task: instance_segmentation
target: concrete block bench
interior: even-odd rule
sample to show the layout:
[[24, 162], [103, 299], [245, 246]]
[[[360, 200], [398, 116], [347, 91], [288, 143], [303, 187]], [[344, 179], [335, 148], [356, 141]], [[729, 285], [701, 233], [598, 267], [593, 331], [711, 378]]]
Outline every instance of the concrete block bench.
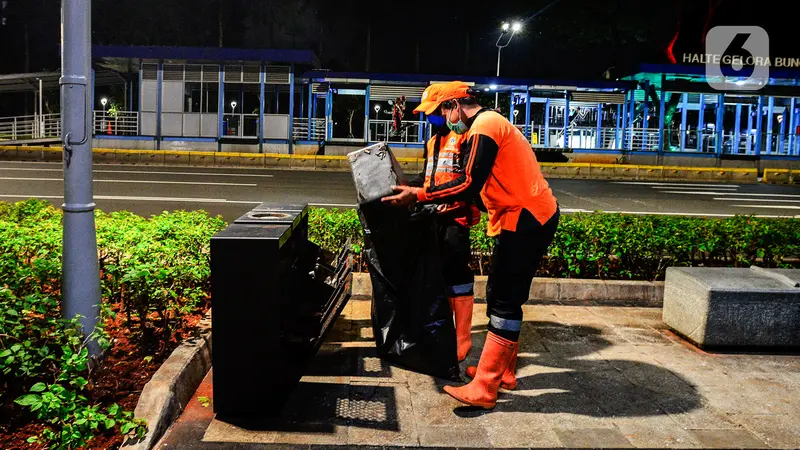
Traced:
[[682, 268], [672, 267], [667, 269], [665, 281], [662, 319], [666, 325], [701, 348], [791, 348], [800, 347], [800, 270], [751, 268]]

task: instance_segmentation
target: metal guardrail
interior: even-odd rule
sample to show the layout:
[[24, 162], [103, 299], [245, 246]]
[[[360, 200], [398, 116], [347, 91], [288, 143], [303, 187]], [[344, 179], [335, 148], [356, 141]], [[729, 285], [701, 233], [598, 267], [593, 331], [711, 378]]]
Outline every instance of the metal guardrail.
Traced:
[[41, 139], [51, 137], [56, 138], [60, 136], [61, 127], [60, 118], [60, 114], [48, 114], [21, 116], [0, 118], [0, 141], [7, 140]]
[[112, 113], [107, 111], [93, 111], [93, 129], [95, 135], [113, 135], [134, 136], [139, 134], [139, 113], [134, 111], [117, 111]]
[[387, 141], [391, 142], [416, 143], [420, 143], [419, 134], [421, 126], [423, 133], [423, 141], [425, 141], [427, 122], [423, 121], [406, 121], [402, 122], [402, 129], [398, 132], [393, 131], [392, 120], [369, 120], [369, 142], [378, 142]]
[[317, 141], [325, 139], [325, 131], [327, 122], [325, 118], [293, 118], [293, 139], [298, 140], [312, 140]]

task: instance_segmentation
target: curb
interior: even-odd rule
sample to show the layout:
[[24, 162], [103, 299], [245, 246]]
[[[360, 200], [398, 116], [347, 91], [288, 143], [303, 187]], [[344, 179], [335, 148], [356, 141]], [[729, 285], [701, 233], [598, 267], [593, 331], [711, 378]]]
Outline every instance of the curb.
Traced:
[[120, 448], [128, 450], [151, 450], [183, 410], [211, 367], [211, 310], [209, 310], [198, 326], [197, 336], [186, 340], [177, 347], [144, 387], [134, 411], [134, 417], [147, 421], [148, 431], [143, 439], [127, 439]]
[[[134, 164], [176, 166], [261, 168], [287, 170], [350, 172], [350, 167], [346, 156], [219, 152], [197, 151], [140, 150], [93, 148], [93, 160], [98, 163]], [[674, 181], [689, 181], [759, 183], [758, 170], [754, 168], [690, 167], [584, 163], [555, 163], [539, 162], [543, 174], [549, 178]], [[61, 161], [61, 147], [21, 146], [0, 146], [0, 159], [26, 161]], [[786, 184], [794, 184], [800, 181], [789, 169], [765, 169], [763, 181]], [[422, 170], [424, 160], [417, 158], [398, 158], [398, 162], [404, 171], [414, 173]]]
[[[606, 306], [662, 307], [663, 302], [664, 290], [664, 282], [573, 279], [545, 278], [535, 278], [530, 288], [528, 304], [586, 305], [591, 304]], [[372, 298], [372, 287], [369, 273], [353, 273], [352, 298], [358, 300], [367, 300]], [[476, 276], [474, 289], [476, 301], [485, 301], [487, 276]]]
[[800, 174], [795, 170], [787, 169], [765, 168], [762, 181], [768, 184], [774, 184], [791, 185], [800, 183]]

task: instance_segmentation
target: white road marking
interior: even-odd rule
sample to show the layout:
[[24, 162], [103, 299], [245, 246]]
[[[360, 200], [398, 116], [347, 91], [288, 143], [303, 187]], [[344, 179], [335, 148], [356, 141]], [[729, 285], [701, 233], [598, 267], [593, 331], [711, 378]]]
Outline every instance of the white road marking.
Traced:
[[[663, 190], [672, 189], [684, 191], [689, 191], [698, 189], [695, 187], [673, 186], [651, 186], [651, 188], [656, 190], [659, 192], [663, 192]], [[733, 191], [738, 190], [738, 187], [718, 186], [714, 188], [717, 189], [729, 191]]]
[[794, 194], [780, 194], [758, 193], [725, 192], [721, 192], [709, 191], [706, 192], [702, 191], [660, 191], [666, 193], [678, 194], [697, 195], [719, 195], [723, 196], [727, 195], [732, 196], [762, 197], [777, 197], [800, 198], [800, 195]]
[[[759, 198], [758, 201], [761, 202], [784, 203], [800, 203], [800, 200], [778, 199], [767, 199]], [[727, 201], [742, 201], [746, 202], [753, 201], [753, 199], [739, 198], [716, 197], [712, 200]]]
[[[123, 183], [146, 184], [167, 184], [190, 185], [232, 186], [251, 187], [256, 187], [257, 183], [235, 183], [213, 182], [174, 181], [148, 180], [112, 180], [94, 179], [93, 182], [100, 183]], [[18, 177], [0, 177], [0, 180], [9, 181], [63, 181], [63, 178], [40, 178]]]
[[[93, 199], [98, 200], [140, 201], [165, 202], [205, 203], [232, 204], [261, 204], [261, 201], [242, 201], [222, 199], [206, 198], [163, 197], [149, 197], [127, 196], [117, 196], [95, 195]], [[0, 198], [18, 198], [27, 199], [31, 198], [44, 199], [63, 199], [63, 196], [24, 195], [0, 194]]]
[[[109, 173], [132, 174], [161, 174], [176, 175], [199, 176], [204, 176], [208, 175], [215, 176], [244, 177], [258, 177], [271, 178], [275, 175], [265, 174], [245, 174], [225, 173], [203, 172], [182, 172], [160, 171], [141, 171], [133, 170], [129, 171], [121, 170], [108, 170], [103, 169], [99, 170], [93, 170], [93, 173]], [[63, 172], [63, 169], [43, 168], [16, 168], [0, 167], [0, 171], [4, 170], [13, 171], [34, 171], [57, 172]]]
[[680, 186], [689, 187], [732, 187], [737, 188], [741, 186], [737, 185], [733, 185], [727, 184], [723, 185], [719, 184], [698, 184], [676, 183], [654, 182], [630, 182], [616, 181], [618, 182], [613, 182], [614, 184], [633, 185], [659, 186], [676, 187]]
[[[614, 214], [637, 215], [649, 215], [672, 216], [706, 217], [718, 217], [722, 218], [729, 217], [733, 217], [738, 214], [707, 213], [672, 212], [649, 212], [627, 211], [597, 211], [600, 212]], [[756, 215], [755, 217], [768, 218], [772, 218], [793, 217], [791, 216], [767, 215]], [[588, 210], [583, 212], [589, 212]]]
[[739, 205], [736, 204], [728, 206], [735, 207], [743, 208], [774, 209], [800, 210], [800, 206], [780, 205]]

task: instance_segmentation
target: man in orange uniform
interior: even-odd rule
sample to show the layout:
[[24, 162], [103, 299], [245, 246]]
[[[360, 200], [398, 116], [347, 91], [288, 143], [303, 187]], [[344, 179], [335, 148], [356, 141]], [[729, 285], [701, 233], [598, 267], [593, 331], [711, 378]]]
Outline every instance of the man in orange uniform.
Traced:
[[[457, 343], [457, 355], [459, 361], [463, 361], [471, 348], [471, 330], [474, 299], [474, 275], [469, 265], [471, 260], [470, 227], [480, 222], [480, 212], [474, 204], [463, 201], [457, 201], [452, 203], [440, 205], [438, 209], [437, 231], [442, 259], [443, 278], [447, 287], [451, 308], [454, 314]], [[426, 144], [425, 153], [425, 165], [422, 175], [409, 181], [409, 185], [430, 189], [449, 183], [458, 178], [460, 171], [460, 148], [464, 137], [450, 131], [441, 114], [435, 115], [433, 111], [426, 111], [418, 107], [413, 113], [426, 112], [432, 127], [432, 136]], [[440, 85], [435, 84], [428, 87], [423, 93], [422, 100], [429, 102], [440, 95], [441, 90]]]
[[489, 219], [487, 234], [496, 238], [487, 285], [487, 315], [489, 319], [489, 329], [478, 366], [467, 368], [467, 375], [474, 379], [462, 387], [445, 386], [445, 391], [464, 404], [490, 409], [495, 407], [499, 386], [512, 389], [516, 386], [515, 370], [519, 337], [523, 318], [522, 305], [526, 302], [533, 278], [555, 235], [560, 215], [558, 203], [542, 174], [532, 148], [522, 133], [504, 117], [491, 109], [481, 108], [471, 89], [463, 81], [442, 84], [440, 95], [420, 105], [420, 109], [433, 111], [440, 109], [451, 131], [464, 136], [461, 154], [463, 171], [451, 182], [426, 188], [395, 186], [396, 194], [382, 199], [387, 203], [403, 207], [415, 203], [448, 203], [461, 200], [469, 201], [479, 196], [488, 213]]

